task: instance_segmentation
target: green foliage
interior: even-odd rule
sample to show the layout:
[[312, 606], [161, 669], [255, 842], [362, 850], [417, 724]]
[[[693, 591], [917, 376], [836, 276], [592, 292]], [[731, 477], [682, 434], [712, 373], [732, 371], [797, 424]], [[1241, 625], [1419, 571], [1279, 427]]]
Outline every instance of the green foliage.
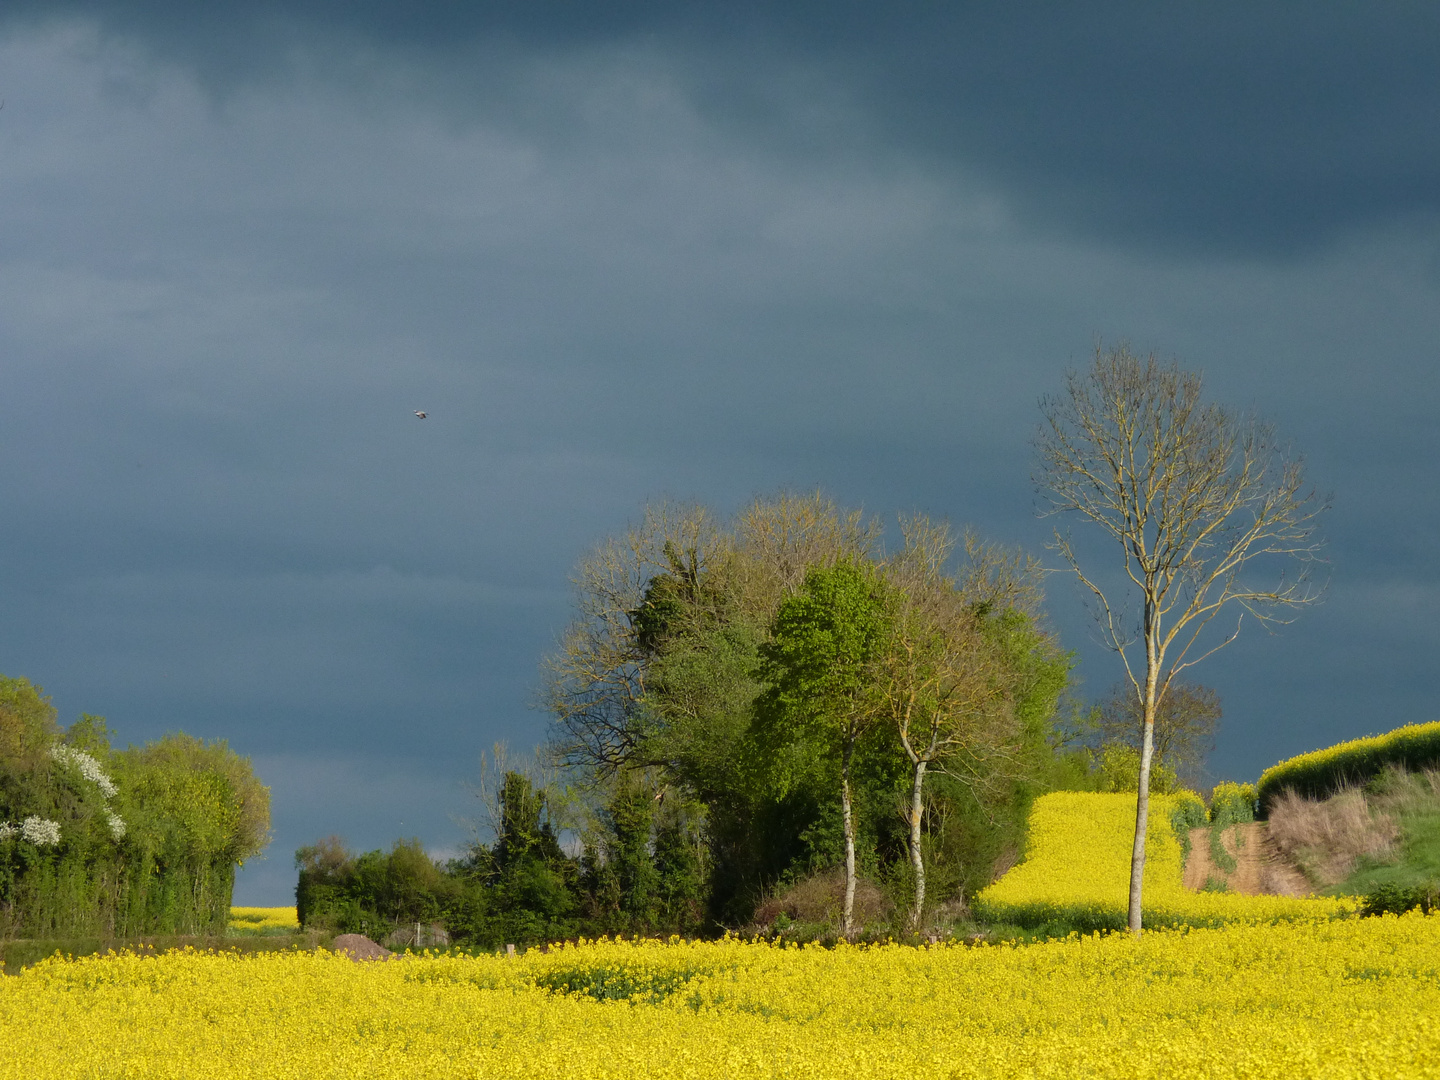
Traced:
[[806, 758], [783, 751], [800, 745], [794, 734], [816, 735], [823, 755], [836, 760], [851, 753], [854, 742], [873, 719], [874, 663], [883, 647], [890, 627], [884, 583], [873, 567], [843, 561], [830, 568], [810, 568], [801, 592], [782, 603], [771, 628], [771, 639], [759, 649], [762, 660], [759, 677], [767, 687], [756, 703], [756, 732], [776, 753], [772, 758], [772, 785], [782, 797], [796, 783], [796, 768], [804, 770]]
[[685, 987], [691, 980], [712, 970], [709, 966], [656, 967], [591, 965], [578, 964], [573, 966], [550, 969], [537, 976], [535, 984], [559, 994], [584, 996], [600, 1001], [622, 1001], [657, 1005]]
[[43, 696], [43, 691], [23, 678], [0, 676], [0, 766], [6, 776], [23, 775], [43, 767], [50, 748], [59, 736], [60, 730], [56, 722], [56, 712], [48, 697]]
[[701, 837], [686, 809], [656, 798], [636, 777], [620, 777], [614, 785], [599, 827], [579, 859], [564, 853], [549, 813], [550, 793], [516, 770], [503, 775], [496, 799], [498, 824], [493, 844], [477, 844], [466, 858], [440, 866], [414, 841], [397, 841], [389, 852], [351, 853], [337, 836], [298, 850], [297, 915], [305, 929], [339, 933], [358, 932], [376, 939], [417, 923], [442, 923], [456, 944], [493, 948], [505, 944], [528, 944], [602, 934], [696, 932], [703, 926], [706, 873]]
[[[701, 508], [655, 507], [625, 539], [602, 545], [578, 567], [579, 617], [547, 665], [546, 701], [558, 721], [551, 750], [594, 804], [579, 866], [582, 932], [704, 932], [748, 924], [760, 900], [842, 862], [844, 849], [840, 791], [847, 758], [859, 873], [897, 893], [906, 886], [908, 829], [899, 810], [914, 778], [911, 766], [880, 704], [902, 584], [921, 580], [916, 566], [880, 555], [877, 526], [818, 497], [756, 502], [727, 527]], [[975, 649], [1005, 688], [1019, 743], [984, 761], [950, 760], [927, 771], [921, 841], [927, 872], [927, 903], [957, 908], [957, 900], [987, 884], [1022, 846], [1029, 804], [1041, 791], [1094, 783], [1084, 755], [1066, 749], [1054, 719], [1073, 661], [1041, 626], [1038, 591], [1016, 583], [1026, 564], [979, 550], [981, 563], [959, 567], [956, 587], [939, 568], [946, 546], [937, 543], [936, 579], [956, 591], [955, 614], [975, 617], [986, 640]], [[654, 801], [647, 825], [639, 791]]]
[[1323, 799], [1348, 786], [1360, 786], [1380, 775], [1388, 768], [1399, 767], [1417, 771], [1440, 765], [1440, 721], [1401, 727], [1385, 734], [1350, 741], [1283, 761], [1265, 771], [1257, 784], [1257, 797], [1261, 815], [1265, 816], [1271, 803], [1283, 790], [1290, 789], [1307, 798]]
[[1210, 830], [1209, 837], [1209, 849], [1212, 862], [1228, 874], [1234, 872], [1238, 865], [1236, 859], [1224, 846], [1223, 834], [1226, 829], [1238, 824], [1252, 822], [1255, 818], [1255, 791], [1253, 785], [1226, 781], [1216, 785], [1212, 792], [1209, 813]]
[[1216, 785], [1212, 791], [1208, 818], [1215, 829], [1223, 829], [1235, 824], [1255, 821], [1255, 787], [1249, 783], [1241, 784], [1226, 781]]
[[62, 733], [47, 697], [24, 679], [0, 678], [0, 935], [7, 937], [225, 933], [236, 864], [260, 851], [268, 837], [268, 791], [255, 778], [248, 762], [231, 752], [223, 742], [207, 744], [183, 735], [173, 735], [140, 749], [112, 752], [104, 719], [86, 715]]
[[[1102, 747], [1098, 756], [1096, 790], [1107, 793], [1122, 792], [1138, 792], [1140, 765], [1140, 752], [1133, 746], [1121, 743], [1111, 743]], [[1150, 793], [1155, 794], [1170, 794], [1180, 789], [1176, 772], [1162, 762], [1152, 759], [1150, 779]]]
[[425, 852], [418, 839], [396, 841], [389, 852], [373, 851], [356, 856], [347, 850], [340, 838], [331, 836], [297, 852], [297, 916], [305, 929], [339, 933], [360, 933], [378, 940], [401, 926], [442, 921], [461, 891], [461, 884], [441, 869]]
[[1426, 914], [1440, 909], [1440, 886], [1433, 882], [1415, 885], [1382, 884], [1377, 886], [1365, 895], [1362, 911], [1363, 916], [1376, 916], [1386, 914], [1401, 915], [1418, 908]]
[[1190, 830], [1208, 825], [1208, 816], [1204, 801], [1197, 793], [1183, 789], [1174, 793], [1174, 797], [1170, 818], [1173, 832], [1181, 846], [1182, 856], [1182, 866], [1187, 862], [1191, 848]]
[[608, 933], [652, 933], [661, 923], [660, 875], [651, 848], [655, 830], [657, 796], [638, 774], [621, 774], [611, 786], [610, 797], [602, 813], [600, 835], [593, 837], [585, 859], [584, 887], [590, 923]]

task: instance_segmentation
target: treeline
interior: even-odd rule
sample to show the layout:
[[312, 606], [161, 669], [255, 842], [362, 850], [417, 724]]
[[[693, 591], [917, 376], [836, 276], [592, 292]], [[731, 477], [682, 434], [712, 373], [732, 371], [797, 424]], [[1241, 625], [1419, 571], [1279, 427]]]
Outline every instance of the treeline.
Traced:
[[[1072, 662], [1044, 623], [1037, 564], [1021, 552], [984, 544], [919, 517], [904, 521], [896, 550], [883, 549], [879, 522], [815, 496], [758, 500], [727, 522], [702, 507], [653, 506], [633, 531], [602, 544], [579, 564], [575, 577], [577, 616], [545, 666], [544, 700], [556, 723], [543, 755], [559, 774], [545, 783], [513, 771], [495, 794], [495, 838], [445, 866], [422, 867], [418, 843], [356, 857], [333, 840], [299, 852], [301, 918], [339, 928], [392, 928], [433, 918], [458, 937], [488, 943], [611, 932], [700, 933], [750, 924], [759, 902], [816, 875], [833, 875], [836, 913], [842, 920], [858, 881], [886, 896], [894, 926], [912, 928], [953, 911], [1018, 854], [1028, 805], [1044, 789], [1098, 784], [1089, 755], [1071, 745], [1058, 717]], [[406, 906], [401, 878], [428, 877], [427, 900]]]
[[269, 836], [269, 794], [244, 760], [222, 742], [208, 743], [178, 733], [136, 749], [114, 750], [103, 718], [86, 715], [62, 731], [50, 700], [26, 679], [0, 677], [0, 936], [35, 938], [78, 936], [128, 937], [161, 933], [224, 933], [237, 865], [262, 850]]
[[343, 933], [361, 933], [392, 945], [406, 945], [423, 944], [448, 941], [489, 947], [609, 934], [704, 933], [708, 926], [705, 900], [708, 886], [702, 838], [677, 815], [665, 813], [647, 789], [639, 785], [617, 785], [598, 825], [605, 838], [598, 845], [593, 832], [580, 855], [567, 854], [559, 840], [565, 813], [553, 811], [547, 791], [522, 772], [507, 771], [494, 795], [495, 839], [442, 866], [428, 856], [418, 840], [397, 841], [388, 852], [350, 853], [339, 838], [331, 837], [298, 852], [297, 913], [303, 925]]
[[[383, 936], [441, 924], [455, 940], [489, 945], [611, 933], [700, 934], [755, 925], [757, 912], [785, 911], [787, 896], [805, 894], [842, 931], [916, 932], [963, 914], [965, 901], [1018, 858], [1030, 803], [1047, 790], [1134, 790], [1138, 768], [1138, 712], [1122, 694], [1085, 711], [1068, 694], [1072, 661], [1046, 624], [1036, 561], [919, 517], [902, 521], [895, 550], [884, 550], [879, 522], [810, 495], [759, 500], [726, 522], [702, 507], [652, 506], [638, 527], [599, 546], [576, 567], [576, 617], [544, 667], [543, 697], [554, 723], [539, 769], [504, 771], [486, 799], [494, 838], [441, 867], [415, 841], [358, 856], [334, 838], [298, 852], [300, 916], [306, 924]], [[1157, 722], [1162, 742], [1151, 786], [1173, 790], [1180, 770], [1200, 759], [1220, 710], [1212, 692], [1182, 686]]]

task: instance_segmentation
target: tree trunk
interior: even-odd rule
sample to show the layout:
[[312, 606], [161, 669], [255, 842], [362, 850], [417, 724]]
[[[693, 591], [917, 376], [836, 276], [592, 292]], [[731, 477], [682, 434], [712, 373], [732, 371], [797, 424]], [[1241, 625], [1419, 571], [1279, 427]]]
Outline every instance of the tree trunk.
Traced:
[[1154, 725], [1156, 710], [1156, 686], [1158, 679], [1158, 663], [1152, 658], [1148, 659], [1143, 709], [1142, 747], [1138, 783], [1136, 825], [1133, 848], [1128, 910], [1128, 929], [1138, 937], [1142, 931], [1142, 899], [1143, 877], [1146, 855], [1145, 846], [1148, 822], [1150, 776], [1154, 745]]
[[849, 780], [850, 768], [853, 751], [853, 738], [847, 738], [843, 753], [842, 772], [842, 810], [845, 852], [845, 888], [842, 915], [842, 934], [848, 939], [853, 935], [853, 914], [856, 879], [854, 827]]
[[910, 855], [915, 878], [914, 906], [911, 915], [912, 929], [918, 933], [921, 925], [926, 884], [921, 843], [921, 835], [923, 783], [927, 763], [920, 759], [915, 765], [909, 820], [910, 830], [909, 841]]

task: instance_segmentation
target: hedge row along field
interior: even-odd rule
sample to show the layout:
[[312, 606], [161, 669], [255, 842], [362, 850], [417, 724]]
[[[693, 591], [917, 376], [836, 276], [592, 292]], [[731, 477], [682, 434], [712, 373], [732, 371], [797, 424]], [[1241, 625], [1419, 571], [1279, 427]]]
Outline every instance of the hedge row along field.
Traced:
[[[973, 906], [981, 920], [1035, 927], [1058, 922], [1087, 930], [1119, 930], [1125, 927], [1135, 808], [1135, 795], [1061, 792], [1041, 796], [1032, 809], [1025, 861], [978, 895]], [[1173, 814], [1183, 820], [1198, 800], [1189, 792], [1171, 796], [1151, 795], [1144, 891], [1144, 924], [1148, 927], [1212, 927], [1231, 924], [1326, 920], [1349, 915], [1358, 908], [1355, 900], [1334, 898], [1297, 898], [1193, 892], [1184, 888], [1182, 848], [1170, 823]]]
[[421, 957], [362, 965], [322, 951], [252, 955], [184, 953], [47, 961], [4, 983], [0, 1003], [8, 1053], [0, 1061], [0, 1076], [41, 1080], [84, 1077], [406, 1078], [746, 1078], [1192, 1077], [1283, 1078], [1440, 1076], [1440, 1021], [1433, 1003], [1440, 962], [1440, 916], [1408, 916], [1082, 938], [1021, 947], [781, 947], [760, 943], [587, 943], [519, 957]]
[[49, 698], [26, 679], [0, 676], [0, 940], [224, 933], [237, 864], [263, 850], [269, 834], [269, 793], [254, 775], [249, 763], [220, 742], [208, 743], [177, 733], [139, 748], [112, 750], [103, 718], [85, 715], [62, 731]]
[[1294, 789], [1298, 794], [1311, 798], [1324, 799], [1347, 784], [1362, 783], [1391, 767], [1402, 766], [1415, 771], [1440, 765], [1440, 722], [1404, 726], [1388, 733], [1349, 741], [1282, 761], [1263, 772], [1257, 785], [1257, 795], [1262, 815], [1266, 813], [1271, 802], [1285, 789]]

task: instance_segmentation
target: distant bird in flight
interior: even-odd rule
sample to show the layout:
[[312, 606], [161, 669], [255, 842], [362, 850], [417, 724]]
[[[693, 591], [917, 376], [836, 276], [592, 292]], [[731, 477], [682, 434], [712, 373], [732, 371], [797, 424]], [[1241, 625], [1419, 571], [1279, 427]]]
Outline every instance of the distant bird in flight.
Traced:
[[423, 420], [427, 418], [427, 412], [418, 410], [414, 414], [419, 418]]

